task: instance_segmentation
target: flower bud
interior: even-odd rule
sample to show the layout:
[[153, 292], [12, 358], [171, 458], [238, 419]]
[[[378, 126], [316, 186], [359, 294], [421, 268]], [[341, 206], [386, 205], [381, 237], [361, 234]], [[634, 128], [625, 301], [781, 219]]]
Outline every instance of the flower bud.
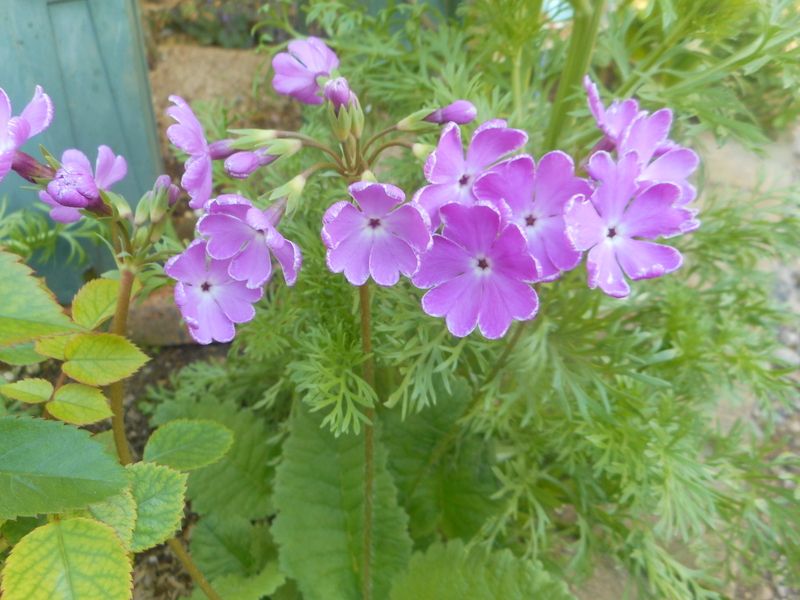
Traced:
[[373, 182], [377, 182], [377, 178], [373, 172], [369, 170], [366, 170], [362, 172], [360, 179], [362, 181]]
[[276, 130], [254, 129], [233, 129], [229, 131], [239, 137], [230, 142], [230, 147], [235, 150], [253, 150], [262, 147], [278, 136]]
[[470, 122], [476, 118], [477, 111], [474, 105], [470, 102], [466, 100], [457, 100], [449, 105], [435, 110], [426, 116], [424, 120], [431, 123], [442, 124], [450, 122], [454, 122], [458, 124], [465, 124]]
[[353, 102], [355, 95], [350, 89], [348, 81], [343, 77], [338, 77], [328, 81], [324, 87], [324, 95], [327, 100], [330, 101], [336, 115], [338, 115], [341, 108], [350, 106]]
[[154, 195], [152, 191], [147, 191], [140, 199], [136, 207], [134, 215], [134, 225], [138, 227], [143, 225], [148, 221], [150, 214], [150, 210], [154, 200]]
[[270, 196], [270, 200], [285, 200], [286, 204], [286, 213], [291, 214], [296, 208], [305, 186], [307, 179], [305, 175], [301, 174], [296, 176], [291, 180], [285, 184], [273, 190]]
[[20, 176], [32, 183], [36, 183], [36, 180], [49, 180], [53, 178], [55, 174], [55, 170], [48, 166], [40, 163], [33, 157], [21, 151], [15, 151], [12, 162], [12, 169]]
[[208, 147], [209, 156], [210, 156], [212, 160], [218, 160], [227, 158], [237, 150], [233, 147], [234, 139], [223, 139], [210, 143]]
[[180, 195], [180, 188], [173, 183], [168, 174], [162, 174], [155, 180], [155, 189], [162, 189], [166, 190], [169, 206], [173, 206], [177, 201]]
[[98, 204], [100, 198], [97, 186], [91, 173], [69, 167], [62, 167], [55, 173], [54, 177], [47, 186], [47, 191], [60, 205], [75, 208], [86, 208]]
[[412, 146], [412, 152], [417, 159], [424, 160], [434, 151], [435, 147], [431, 145], [427, 144], [419, 143], [414, 143]]
[[268, 154], [264, 149], [253, 151], [240, 151], [233, 154], [225, 160], [224, 167], [226, 173], [233, 178], [244, 179], [248, 177], [260, 167], [270, 164], [279, 157], [276, 155]]

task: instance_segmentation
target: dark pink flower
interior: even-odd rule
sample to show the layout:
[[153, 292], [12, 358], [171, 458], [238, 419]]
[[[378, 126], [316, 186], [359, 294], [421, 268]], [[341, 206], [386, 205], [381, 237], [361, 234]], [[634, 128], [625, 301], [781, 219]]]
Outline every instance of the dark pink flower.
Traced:
[[430, 185], [421, 188], [415, 195], [413, 201], [420, 204], [429, 214], [432, 228], [436, 229], [440, 225], [439, 208], [445, 204], [453, 202], [469, 205], [474, 204], [476, 198], [473, 192], [473, 185], [476, 178], [505, 155], [522, 147], [527, 141], [527, 135], [524, 131], [508, 128], [504, 120], [497, 119], [488, 121], [479, 126], [473, 135], [465, 157], [462, 145], [459, 126], [452, 122], [444, 127], [437, 147], [429, 156], [425, 163], [424, 174]]
[[275, 227], [280, 217], [280, 211], [257, 209], [248, 199], [236, 194], [224, 194], [209, 202], [207, 213], [198, 222], [197, 231], [208, 238], [207, 251], [212, 259], [227, 261], [229, 275], [232, 279], [243, 282], [250, 288], [259, 288], [269, 280], [272, 274], [271, 255], [275, 257], [280, 265], [287, 285], [294, 285], [302, 262], [301, 254], [297, 245], [283, 237]]
[[610, 296], [625, 297], [630, 294], [630, 288], [623, 274], [634, 280], [658, 277], [676, 270], [682, 265], [682, 256], [675, 248], [643, 240], [662, 236], [670, 237], [695, 229], [698, 224], [694, 217], [694, 212], [680, 205], [681, 189], [673, 183], [658, 183], [643, 189], [636, 183], [641, 169], [635, 151], [624, 155], [617, 164], [607, 152], [598, 152], [591, 157], [589, 164], [590, 174], [600, 182], [589, 198], [579, 195], [570, 200], [565, 211], [566, 233], [576, 249], [581, 251], [588, 250], [587, 267], [589, 288], [598, 287]]
[[177, 122], [167, 128], [167, 136], [173, 145], [189, 155], [184, 167], [184, 174], [180, 183], [190, 197], [189, 207], [196, 209], [202, 209], [211, 197], [212, 189], [212, 160], [226, 158], [236, 151], [230, 147], [230, 140], [220, 140], [209, 145], [202, 126], [189, 105], [180, 96], [172, 95], [168, 99], [174, 104], [165, 112]]
[[639, 113], [638, 102], [634, 99], [627, 99], [621, 102], [615, 99], [607, 109], [603, 104], [596, 85], [585, 75], [583, 84], [587, 94], [590, 111], [595, 119], [598, 126], [603, 132], [610, 143], [614, 146], [619, 143], [622, 135]]
[[499, 164], [486, 173], [477, 178], [474, 187], [476, 198], [493, 203], [508, 220], [518, 225], [526, 237], [529, 251], [538, 262], [540, 280], [549, 281], [558, 278], [562, 272], [575, 268], [580, 263], [581, 253], [574, 248], [566, 235], [563, 214], [567, 202], [576, 194], [590, 195], [591, 187], [587, 181], [576, 176], [572, 159], [563, 152], [555, 151], [542, 156], [537, 168], [532, 157], [525, 155], [514, 157]]
[[356, 182], [349, 187], [349, 192], [358, 205], [345, 201], [336, 202], [326, 212], [323, 218], [322, 238], [327, 248], [327, 264], [331, 271], [336, 273], [343, 272], [347, 280], [354, 285], [363, 285], [370, 276], [380, 285], [391, 286], [398, 282], [400, 274], [410, 277], [415, 273], [419, 265], [419, 255], [427, 250], [431, 240], [426, 215], [415, 204], [403, 204], [406, 195], [394, 185], [366, 182]]
[[206, 248], [207, 242], [203, 240], [196, 240], [182, 253], [171, 258], [164, 267], [165, 273], [178, 282], [175, 287], [175, 300], [192, 336], [198, 343], [208, 344], [213, 341], [228, 342], [235, 337], [235, 329], [234, 325], [250, 321], [255, 315], [253, 304], [263, 296], [263, 288], [254, 289], [246, 287], [245, 282], [232, 279], [228, 273], [229, 261], [213, 259], [207, 255]]
[[276, 160], [279, 156], [270, 154], [264, 149], [260, 149], [253, 151], [240, 151], [236, 152], [225, 159], [224, 166], [225, 172], [231, 177], [241, 179], [246, 179], [251, 175], [259, 168], [270, 164]]
[[458, 100], [446, 106], [435, 110], [423, 119], [431, 123], [444, 124], [450, 122], [454, 122], [458, 124], [467, 124], [474, 120], [477, 114], [477, 110], [473, 104], [466, 100]]
[[339, 66], [339, 60], [335, 53], [318, 38], [310, 37], [305, 40], [294, 40], [288, 44], [288, 52], [278, 53], [273, 59], [272, 64], [275, 74], [272, 81], [273, 88], [280, 94], [292, 96], [299, 101], [308, 104], [322, 104], [323, 100], [319, 93], [321, 88], [316, 80], [320, 77], [327, 77]]
[[79, 209], [102, 213], [104, 206], [99, 191], [110, 189], [112, 185], [124, 178], [127, 173], [127, 165], [124, 157], [115, 155], [108, 146], [103, 145], [99, 147], [94, 173], [88, 158], [80, 150], [72, 149], [64, 151], [61, 160], [61, 166], [45, 189], [39, 192], [40, 199], [52, 207], [50, 214], [54, 220], [67, 223], [76, 221], [81, 217]]
[[324, 87], [324, 95], [327, 100], [330, 101], [336, 115], [338, 115], [340, 108], [345, 107], [346, 109], [357, 102], [356, 95], [352, 91], [347, 80], [343, 76], [329, 80]]
[[526, 239], [519, 227], [512, 223], [504, 224], [498, 211], [492, 207], [483, 205], [467, 206], [451, 202], [440, 209], [444, 227], [442, 234], [434, 235], [431, 249], [422, 256], [420, 268], [411, 281], [418, 287], [431, 288], [422, 299], [423, 310], [431, 316], [445, 317], [448, 329], [455, 336], [464, 337], [478, 327], [484, 336], [491, 339], [503, 337], [513, 320], [528, 320], [536, 315], [539, 303], [537, 295], [529, 284], [537, 278], [536, 262], [528, 251]]
[[17, 151], [32, 137], [40, 133], [48, 127], [52, 121], [54, 111], [52, 102], [49, 96], [37, 84], [33, 97], [19, 116], [12, 116], [12, 109], [10, 101], [5, 91], [0, 87], [0, 180], [1, 182], [11, 169]]

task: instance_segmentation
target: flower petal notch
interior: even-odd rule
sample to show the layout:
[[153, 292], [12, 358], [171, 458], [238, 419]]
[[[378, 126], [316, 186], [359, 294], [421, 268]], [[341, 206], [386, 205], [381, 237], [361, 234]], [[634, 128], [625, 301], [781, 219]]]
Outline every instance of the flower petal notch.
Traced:
[[272, 59], [272, 64], [275, 74], [272, 81], [273, 87], [277, 93], [290, 96], [305, 104], [323, 104], [323, 99], [320, 93], [320, 86], [317, 79], [321, 77], [328, 77], [339, 66], [339, 60], [335, 53], [320, 39], [315, 37], [310, 37], [305, 40], [294, 40], [288, 44], [288, 52], [280, 52]]

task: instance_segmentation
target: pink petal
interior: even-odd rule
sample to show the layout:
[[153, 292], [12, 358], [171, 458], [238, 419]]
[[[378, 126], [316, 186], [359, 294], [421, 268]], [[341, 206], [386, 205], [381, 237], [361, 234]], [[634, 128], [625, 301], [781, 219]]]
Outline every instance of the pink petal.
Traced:
[[684, 232], [685, 223], [693, 219], [693, 213], [689, 210], [674, 205], [681, 195], [681, 191], [679, 187], [671, 183], [659, 183], [649, 187], [632, 201], [621, 220], [617, 229], [620, 234], [627, 237], [639, 236], [651, 238], [676, 235]]
[[464, 337], [473, 331], [477, 324], [482, 298], [481, 281], [472, 273], [467, 273], [454, 279], [447, 281], [427, 292], [422, 299], [422, 307], [427, 314], [438, 317], [445, 316], [448, 329], [454, 335], [458, 337]]
[[675, 248], [650, 242], [621, 238], [616, 243], [616, 254], [620, 264], [626, 275], [633, 280], [645, 279], [658, 277], [676, 270], [682, 265], [682, 256]]
[[205, 281], [207, 275], [206, 242], [201, 240], [196, 240], [183, 252], [170, 258], [165, 265], [164, 270], [168, 276], [179, 281], [195, 285], [198, 285]]
[[344, 239], [358, 231], [365, 229], [366, 225], [366, 217], [354, 206], [350, 202], [344, 201], [339, 201], [330, 206], [323, 216], [323, 226], [321, 234], [323, 241], [328, 248], [332, 248], [336, 246]]
[[487, 255], [491, 260], [493, 272], [501, 273], [508, 277], [515, 279], [532, 282], [537, 279], [537, 264], [529, 252], [527, 240], [521, 230], [516, 225], [510, 224], [505, 227], [494, 242]]
[[635, 150], [641, 164], [647, 164], [650, 160], [658, 147], [667, 139], [672, 121], [672, 111], [665, 108], [657, 111], [651, 115], [643, 113], [635, 119], [623, 136], [619, 146], [620, 155]]
[[387, 232], [374, 238], [369, 258], [370, 273], [376, 283], [383, 286], [392, 286], [398, 282], [400, 272], [408, 277], [412, 276], [419, 266], [419, 260], [417, 254], [410, 248], [408, 244]]
[[576, 250], [580, 251], [587, 250], [599, 243], [604, 239], [606, 232], [606, 223], [598, 214], [591, 200], [582, 195], [577, 195], [568, 202], [565, 209], [564, 218], [566, 235]]
[[431, 183], [457, 183], [465, 172], [465, 167], [462, 144], [459, 126], [454, 123], [448, 123], [443, 129], [436, 149], [428, 156], [424, 168], [425, 177]]
[[413, 277], [412, 282], [416, 287], [423, 288], [432, 287], [450, 279], [453, 279], [467, 272], [470, 267], [470, 256], [462, 247], [440, 235], [435, 235], [430, 249], [420, 257], [420, 267]]
[[535, 180], [535, 202], [537, 214], [543, 216], [549, 216], [562, 215], [564, 208], [571, 197], [577, 194], [591, 195], [592, 189], [588, 182], [574, 175], [574, 165], [571, 157], [561, 151], [554, 151], [544, 155], [539, 162]]
[[187, 159], [185, 165], [185, 171], [182, 177], [181, 182], [182, 187], [186, 190], [190, 197], [189, 206], [194, 209], [202, 209], [211, 196], [212, 186], [212, 169], [211, 160], [206, 156], [200, 156]]
[[460, 202], [462, 197], [462, 191], [461, 186], [457, 183], [445, 183], [441, 184], [433, 184], [425, 186], [417, 191], [412, 201], [420, 206], [427, 213], [431, 228], [433, 230], [437, 229], [441, 223], [440, 208], [447, 203]]
[[10, 100], [7, 94], [3, 88], [0, 88], [0, 130], [5, 130], [7, 123], [11, 119], [12, 110]]
[[77, 170], [92, 177], [92, 166], [87, 156], [80, 151], [75, 149], [69, 149], [63, 152], [61, 160], [62, 166]]
[[207, 143], [203, 127], [188, 104], [179, 96], [173, 95], [168, 98], [174, 105], [166, 109], [167, 114], [178, 122], [167, 128], [167, 137], [176, 147], [193, 156], [207, 153]]
[[228, 214], [205, 214], [197, 223], [197, 231], [208, 238], [207, 251], [212, 258], [219, 260], [229, 259], [242, 250], [243, 246], [255, 238], [255, 231], [239, 219]]
[[105, 190], [109, 189], [113, 184], [124, 178], [127, 173], [127, 164], [125, 158], [121, 156], [115, 156], [112, 150], [108, 146], [102, 145], [98, 148], [98, 154], [95, 169], [95, 178], [98, 188]]
[[[196, 315], [197, 323], [196, 329], [199, 336], [210, 341], [227, 342], [231, 341], [235, 335], [235, 329], [231, 320], [227, 317], [222, 309], [210, 294], [201, 294], [205, 298], [198, 303]], [[190, 334], [195, 329], [190, 327]]]
[[574, 247], [567, 234], [565, 222], [563, 217], [560, 216], [556, 217], [544, 218], [539, 220], [540, 228], [538, 232], [544, 243], [546, 252], [549, 259], [560, 271], [568, 271], [574, 268], [579, 264], [581, 257], [581, 252]]
[[539, 304], [537, 295], [531, 286], [516, 280], [493, 274], [485, 280], [479, 315], [479, 324], [481, 333], [488, 339], [497, 339], [503, 337], [514, 319], [525, 320], [533, 318], [537, 313]]
[[302, 255], [299, 247], [293, 242], [284, 239], [283, 243], [279, 245], [270, 247], [271, 251], [278, 261], [282, 269], [285, 281], [288, 286], [293, 286], [296, 282], [299, 271], [302, 265]]
[[255, 310], [253, 304], [262, 296], [262, 292], [261, 288], [255, 289], [249, 289], [240, 283], [231, 282], [214, 290], [212, 294], [216, 302], [227, 318], [234, 323], [242, 323], [250, 321], [255, 315]]
[[590, 250], [587, 257], [588, 286], [593, 289], [599, 286], [602, 291], [610, 296], [620, 298], [627, 297], [630, 292], [630, 288], [624, 277], [615, 253], [615, 243], [607, 239]]
[[528, 251], [536, 261], [537, 267], [538, 281], [551, 281], [557, 279], [560, 275], [560, 271], [557, 266], [553, 263], [546, 251], [545, 244], [538, 232], [528, 232], [527, 236], [528, 240]]
[[471, 254], [488, 252], [497, 236], [500, 223], [500, 216], [496, 210], [487, 206], [465, 206], [458, 204], [448, 204], [439, 209], [445, 224], [443, 235], [465, 248]]
[[246, 282], [247, 287], [253, 289], [259, 288], [271, 277], [272, 271], [271, 260], [268, 247], [263, 237], [257, 236], [237, 255], [231, 260], [228, 269], [228, 273], [234, 280]]
[[327, 255], [327, 263], [330, 270], [335, 273], [343, 272], [347, 280], [353, 285], [363, 285], [369, 277], [369, 257], [372, 244], [371, 234], [365, 231], [357, 232], [342, 240], [335, 248], [328, 250]]
[[418, 253], [424, 252], [431, 246], [431, 239], [428, 215], [421, 207], [415, 204], [406, 204], [396, 209], [384, 217], [383, 222], [387, 230], [396, 237], [404, 241]]
[[476, 174], [497, 161], [505, 155], [519, 149], [527, 143], [528, 137], [524, 131], [505, 127], [503, 123], [500, 127], [499, 123], [476, 130], [467, 152], [466, 164], [468, 172]]
[[637, 189], [636, 180], [640, 174], [640, 169], [636, 154], [632, 152], [625, 155], [616, 164], [607, 152], [597, 152], [591, 156], [588, 166], [589, 173], [600, 182], [592, 194], [591, 199], [598, 212], [607, 223], [615, 223], [619, 221], [629, 201]]
[[[33, 96], [31, 100], [27, 105], [20, 116], [24, 120], [29, 124], [31, 136], [39, 134], [51, 124], [54, 112], [53, 104], [49, 96], [43, 92], [42, 86], [37, 85]], [[0, 123], [3, 122], [2, 115], [0, 115]]]
[[496, 204], [504, 200], [514, 215], [520, 215], [524, 212], [532, 209], [534, 193], [535, 163], [531, 156], [523, 154], [497, 164], [491, 170], [477, 178], [473, 187], [473, 192], [478, 199], [492, 202]]
[[350, 185], [348, 189], [349, 193], [358, 203], [365, 216], [369, 218], [382, 218], [386, 215], [396, 206], [402, 203], [405, 199], [405, 195], [400, 189], [393, 185], [387, 184], [368, 182], [357, 182]]

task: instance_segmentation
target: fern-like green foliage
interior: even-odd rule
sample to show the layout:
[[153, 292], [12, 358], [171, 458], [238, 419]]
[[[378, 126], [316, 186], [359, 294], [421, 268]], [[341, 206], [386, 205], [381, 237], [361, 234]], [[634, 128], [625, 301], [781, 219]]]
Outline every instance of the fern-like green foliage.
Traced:
[[[361, 436], [336, 436], [322, 428], [321, 420], [299, 404], [291, 419], [289, 436], [284, 447], [282, 463], [277, 471], [275, 501], [278, 512], [272, 530], [280, 549], [280, 559], [283, 570], [297, 581], [304, 598], [308, 600], [335, 598], [356, 600], [360, 599], [364, 569], [364, 450]], [[371, 586], [375, 598], [388, 598], [392, 578], [403, 570], [410, 556], [411, 542], [406, 531], [408, 519], [396, 500], [396, 489], [386, 468], [386, 452], [378, 443], [375, 461], [373, 541], [371, 567]]]

